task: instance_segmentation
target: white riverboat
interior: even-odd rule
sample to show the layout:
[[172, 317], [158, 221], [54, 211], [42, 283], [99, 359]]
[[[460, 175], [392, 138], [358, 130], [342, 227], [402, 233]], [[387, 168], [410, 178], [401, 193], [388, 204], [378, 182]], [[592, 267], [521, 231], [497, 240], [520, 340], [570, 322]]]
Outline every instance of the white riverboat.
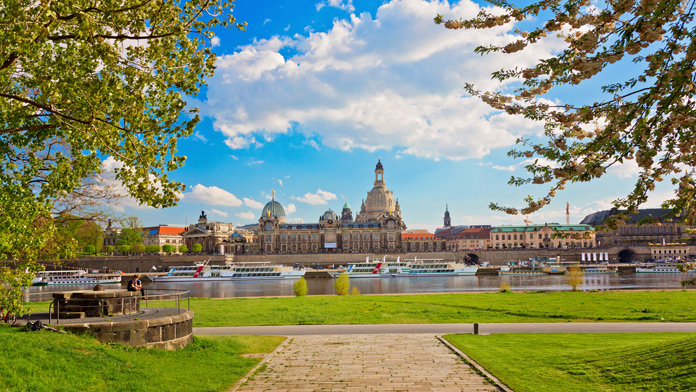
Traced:
[[385, 258], [381, 260], [370, 260], [367, 258], [365, 262], [348, 264], [345, 273], [352, 278], [406, 277], [458, 276], [470, 276], [476, 274], [478, 267], [452, 261], [447, 261], [440, 259], [420, 259], [407, 260], [401, 261], [399, 257], [394, 261], [390, 261]]
[[651, 266], [642, 266], [636, 267], [636, 273], [680, 273], [683, 271], [680, 271], [676, 264], [658, 264]]
[[249, 263], [244, 263], [228, 265], [210, 265], [206, 262], [202, 263], [197, 263], [193, 266], [182, 266], [172, 267], [166, 275], [160, 276], [151, 276], [152, 282], [194, 282], [217, 281], [237, 281], [266, 280], [293, 279], [298, 279], [304, 276], [306, 270], [280, 265], [273, 265], [267, 262]]
[[43, 271], [37, 272], [33, 280], [32, 284], [37, 286], [48, 285], [71, 285], [94, 284], [113, 284], [122, 282], [121, 275], [99, 273], [95, 274], [88, 274], [88, 272], [84, 270], [79, 269], [77, 270]]

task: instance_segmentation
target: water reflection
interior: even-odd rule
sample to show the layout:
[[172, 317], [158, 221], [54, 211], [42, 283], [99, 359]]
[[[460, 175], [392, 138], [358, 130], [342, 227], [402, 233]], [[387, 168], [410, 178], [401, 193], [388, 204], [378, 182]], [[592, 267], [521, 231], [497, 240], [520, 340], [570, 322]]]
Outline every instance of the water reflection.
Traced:
[[[502, 282], [508, 283], [513, 291], [549, 291], [570, 290], [564, 275], [485, 275], [483, 276], [375, 278], [352, 279], [351, 284], [358, 288], [362, 294], [378, 294], [489, 291], [497, 291]], [[188, 290], [193, 297], [222, 298], [276, 296], [292, 296], [294, 279], [273, 281], [233, 282], [155, 283], [144, 283], [145, 288]], [[693, 278], [693, 273], [675, 274], [585, 274], [583, 283], [578, 289], [585, 290], [642, 289], [678, 289], [682, 287], [680, 281]], [[333, 295], [333, 279], [318, 279], [307, 279], [309, 295]], [[28, 294], [87, 289], [91, 289], [93, 285], [68, 285], [66, 286], [32, 286], [26, 290]]]

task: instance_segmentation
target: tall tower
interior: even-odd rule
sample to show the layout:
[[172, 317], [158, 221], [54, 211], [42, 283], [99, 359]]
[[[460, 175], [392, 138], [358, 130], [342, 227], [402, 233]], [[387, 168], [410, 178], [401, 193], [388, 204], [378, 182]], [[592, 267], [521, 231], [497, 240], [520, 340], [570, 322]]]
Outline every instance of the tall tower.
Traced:
[[378, 162], [375, 169], [375, 180], [374, 185], [375, 187], [380, 186], [386, 186], [386, 184], [384, 180], [384, 169], [382, 164], [381, 163], [381, 159], [378, 158]]
[[446, 210], [444, 216], [444, 228], [450, 228], [451, 226], [451, 221], [450, 214], [448, 210], [448, 204], [446, 204]]

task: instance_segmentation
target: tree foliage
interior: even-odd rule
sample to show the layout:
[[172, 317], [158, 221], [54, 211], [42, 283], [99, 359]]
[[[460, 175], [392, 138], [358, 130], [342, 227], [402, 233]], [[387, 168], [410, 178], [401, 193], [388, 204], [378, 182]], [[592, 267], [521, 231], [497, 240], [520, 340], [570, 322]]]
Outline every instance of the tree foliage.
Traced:
[[148, 253], [159, 253], [160, 251], [160, 246], [155, 244], [150, 244], [152, 245], [148, 245], [145, 247], [145, 251]]
[[202, 250], [202, 245], [198, 243], [196, 243], [192, 245], [192, 252], [197, 253], [201, 252]]
[[349, 294], [350, 282], [349, 275], [345, 273], [339, 275], [334, 282], [333, 287], [336, 294], [340, 296], [345, 296]]
[[141, 231], [137, 229], [123, 228], [118, 236], [117, 245], [128, 245], [132, 246], [142, 244], [142, 240]]
[[293, 285], [293, 291], [295, 295], [299, 297], [306, 296], [308, 292], [308, 288], [306, 280], [304, 277], [302, 277], [296, 281]]
[[[696, 112], [694, 95], [694, 72], [696, 68], [696, 26], [694, 22], [694, 1], [660, 0], [613, 0], [594, 7], [589, 0], [542, 0], [520, 8], [501, 0], [491, 2], [499, 6], [489, 11], [481, 11], [477, 17], [469, 20], [447, 20], [444, 25], [449, 29], [487, 29], [531, 18], [538, 27], [525, 31], [517, 30], [518, 40], [499, 46], [479, 46], [475, 52], [482, 54], [494, 52], [513, 53], [534, 45], [549, 35], [565, 40], [567, 47], [554, 57], [542, 59], [529, 68], [504, 69], [493, 74], [493, 78], [502, 81], [522, 80], [522, 85], [511, 94], [480, 91], [469, 83], [464, 89], [496, 109], [545, 122], [545, 139], [539, 142], [524, 138], [517, 140], [522, 149], [509, 152], [511, 157], [535, 159], [527, 168], [530, 177], [513, 177], [509, 183], [518, 186], [525, 184], [549, 184], [549, 192], [541, 198], [526, 197], [527, 205], [518, 212], [528, 214], [541, 208], [569, 183], [590, 181], [602, 177], [611, 166], [635, 160], [640, 170], [633, 189], [624, 197], [614, 200], [615, 207], [634, 214], [658, 182], [669, 180], [674, 186], [676, 195], [662, 205], [687, 223], [693, 223], [696, 216], [693, 168], [696, 164]], [[614, 70], [620, 66], [623, 78], [606, 84], [589, 100], [575, 104], [553, 104], [543, 98], [556, 86], [574, 86], [593, 78], [602, 80], [602, 72], [613, 66]], [[617, 214], [604, 224], [613, 229], [627, 214]], [[493, 209], [515, 214], [518, 209], [492, 204]], [[439, 14], [434, 21], [439, 24], [445, 21]]]
[[214, 70], [215, 56], [209, 49], [214, 27], [243, 26], [232, 17], [233, 3], [227, 0], [190, 0], [179, 2], [156, 0], [89, 1], [85, 0], [46, 1], [5, 0], [0, 7], [0, 169], [0, 285], [5, 295], [0, 295], [0, 305], [18, 314], [21, 310], [21, 284], [28, 284], [35, 271], [41, 268], [36, 262], [39, 258], [52, 261], [75, 254], [75, 246], [58, 241], [56, 225], [50, 217], [55, 210], [75, 213], [61, 203], [78, 206], [87, 179], [98, 177], [102, 169], [101, 157], [110, 156], [120, 165], [114, 169], [116, 179], [138, 202], [155, 207], [173, 206], [185, 186], [169, 178], [169, 172], [183, 165], [184, 157], [177, 156], [177, 140], [191, 134], [198, 120], [195, 109], [187, 110], [183, 95], [194, 96]]
[[173, 253], [176, 251], [176, 247], [170, 244], [166, 244], [162, 246], [162, 250], [167, 253]]
[[185, 243], [178, 246], [179, 253], [187, 253], [189, 250]]

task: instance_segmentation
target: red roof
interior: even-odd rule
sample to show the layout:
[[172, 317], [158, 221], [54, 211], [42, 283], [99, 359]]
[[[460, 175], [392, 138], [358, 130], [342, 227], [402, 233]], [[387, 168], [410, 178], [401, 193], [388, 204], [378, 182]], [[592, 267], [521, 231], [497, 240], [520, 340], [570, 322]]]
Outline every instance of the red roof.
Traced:
[[438, 239], [434, 234], [430, 233], [411, 233], [405, 232], [401, 234], [402, 239]]

